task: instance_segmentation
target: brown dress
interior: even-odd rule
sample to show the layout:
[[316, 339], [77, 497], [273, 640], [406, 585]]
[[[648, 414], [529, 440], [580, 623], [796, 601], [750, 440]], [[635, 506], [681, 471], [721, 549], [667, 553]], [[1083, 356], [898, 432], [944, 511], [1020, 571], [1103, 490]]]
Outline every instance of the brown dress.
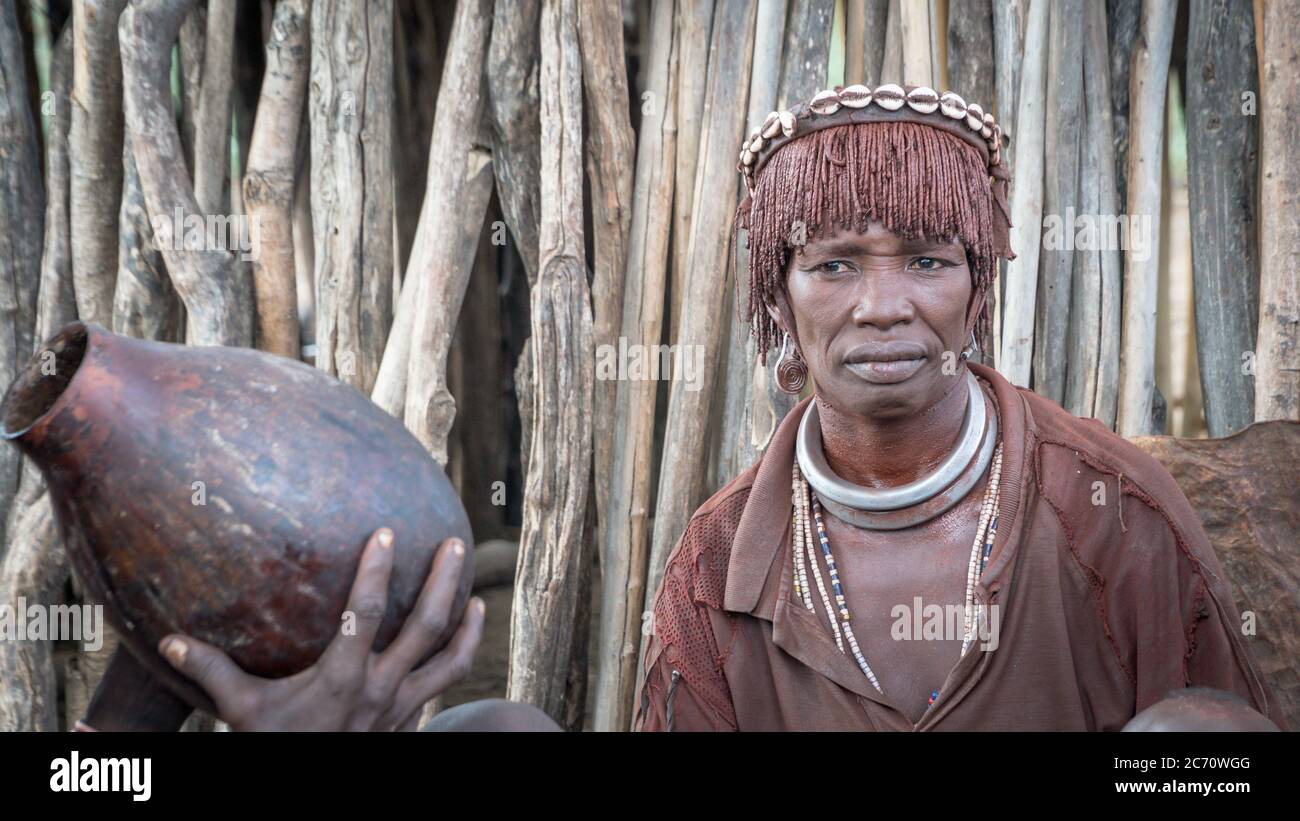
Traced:
[[[1011, 384], [989, 367], [969, 365], [991, 388], [998, 404], [1003, 448], [999, 526], [987, 568], [976, 588], [975, 602], [1000, 606], [997, 649], [974, 647], [954, 666], [935, 701], [916, 724], [871, 685], [851, 657], [838, 651], [820, 601], [810, 613], [792, 590], [791, 472], [798, 423], [807, 400], [785, 418], [763, 457], [699, 508], [670, 557], [658, 592], [636, 700], [636, 730], [1118, 730], [1138, 712], [1181, 686], [1205, 686], [1236, 692], [1282, 727], [1282, 717], [1251, 661], [1226, 577], [1189, 503], [1163, 466], [1094, 420], [1074, 417], [1049, 400]], [[1104, 483], [1109, 504], [1095, 504], [1095, 481]]]

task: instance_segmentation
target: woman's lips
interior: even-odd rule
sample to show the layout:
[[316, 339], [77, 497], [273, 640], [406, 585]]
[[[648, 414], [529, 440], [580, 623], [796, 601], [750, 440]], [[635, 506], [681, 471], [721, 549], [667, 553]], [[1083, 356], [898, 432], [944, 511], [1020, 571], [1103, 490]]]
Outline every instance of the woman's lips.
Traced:
[[848, 351], [845, 357], [845, 366], [865, 381], [880, 384], [896, 383], [907, 379], [920, 369], [927, 357], [925, 347], [919, 343], [902, 340], [865, 342]]
[[908, 359], [895, 359], [887, 361], [873, 360], [846, 363], [846, 367], [865, 381], [878, 384], [888, 384], [900, 382], [909, 378], [921, 368], [927, 358], [923, 356], [918, 358]]

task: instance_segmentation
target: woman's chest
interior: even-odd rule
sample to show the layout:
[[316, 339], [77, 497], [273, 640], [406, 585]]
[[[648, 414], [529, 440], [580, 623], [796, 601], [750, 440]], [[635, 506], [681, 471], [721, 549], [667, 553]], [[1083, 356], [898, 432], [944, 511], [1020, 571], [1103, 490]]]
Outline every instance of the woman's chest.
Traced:
[[974, 611], [967, 606], [973, 591], [982, 552], [976, 546], [979, 504], [961, 504], [944, 516], [905, 531], [866, 531], [833, 519], [824, 522], [840, 585], [850, 616], [844, 638], [851, 631], [865, 662], [877, 678], [887, 698], [916, 722], [939, 694], [961, 655], [965, 637], [976, 628]]

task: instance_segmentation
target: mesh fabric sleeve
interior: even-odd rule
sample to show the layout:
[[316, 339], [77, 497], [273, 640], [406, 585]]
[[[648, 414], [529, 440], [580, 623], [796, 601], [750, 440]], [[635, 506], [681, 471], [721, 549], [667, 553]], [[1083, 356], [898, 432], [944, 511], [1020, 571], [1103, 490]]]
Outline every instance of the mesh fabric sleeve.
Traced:
[[669, 559], [656, 596], [645, 644], [644, 672], [636, 693], [634, 729], [644, 731], [728, 731], [737, 729], [734, 706], [723, 669], [736, 627], [736, 616], [722, 609], [731, 540], [745, 502], [744, 494], [735, 494], [696, 514]]

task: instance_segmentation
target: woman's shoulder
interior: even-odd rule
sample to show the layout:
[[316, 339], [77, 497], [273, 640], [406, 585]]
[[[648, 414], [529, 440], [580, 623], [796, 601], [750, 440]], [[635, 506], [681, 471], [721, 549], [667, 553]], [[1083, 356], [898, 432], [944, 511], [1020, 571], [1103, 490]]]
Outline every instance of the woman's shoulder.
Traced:
[[757, 462], [723, 486], [697, 508], [690, 518], [677, 553], [685, 546], [692, 555], [690, 564], [695, 565], [700, 553], [707, 549], [722, 554], [729, 554], [734, 537], [750, 495], [757, 467]]
[[1026, 469], [1032, 472], [1038, 493], [1050, 503], [1066, 532], [1072, 551], [1102, 577], [1128, 572], [1140, 574], [1186, 559], [1197, 572], [1204, 563], [1215, 566], [1214, 554], [1199, 517], [1179, 485], [1167, 469], [1149, 453], [1094, 419], [1074, 416], [1050, 400], [1021, 389], [1033, 419], [1031, 449], [1026, 455]]
[[1070, 473], [1053, 471], [1054, 463], [1063, 458], [1084, 463], [1098, 472], [1119, 478], [1158, 505], [1184, 500], [1183, 493], [1167, 469], [1151, 455], [1095, 418], [1075, 416], [1051, 400], [1024, 388], [1017, 388], [1026, 401], [1027, 412], [1032, 418], [1034, 453], [1027, 454], [1037, 472], [1060, 479], [1068, 477]]
[[738, 509], [742, 511], [755, 480], [761, 462], [761, 458], [725, 484], [696, 509], [692, 515], [691, 522], [697, 519], [728, 518], [734, 512], [738, 518]]
[[699, 594], [711, 590], [715, 595], [704, 595], [706, 603], [721, 609], [721, 594], [724, 589], [733, 543], [752, 489], [760, 460], [725, 484], [695, 510], [677, 544], [667, 559], [664, 582], [671, 578], [678, 579]]

